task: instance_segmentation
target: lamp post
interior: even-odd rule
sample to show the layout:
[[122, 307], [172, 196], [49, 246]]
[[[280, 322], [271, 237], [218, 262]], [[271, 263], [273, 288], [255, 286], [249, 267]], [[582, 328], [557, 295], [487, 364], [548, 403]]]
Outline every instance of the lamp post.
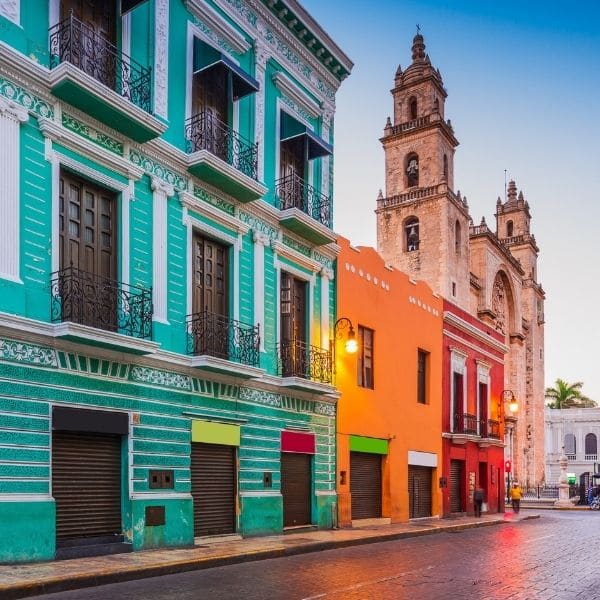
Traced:
[[357, 352], [358, 348], [358, 344], [355, 331], [352, 323], [350, 319], [346, 317], [339, 317], [335, 323], [333, 329], [333, 338], [331, 344], [332, 349], [333, 371], [334, 375], [336, 372], [336, 342], [345, 338], [345, 349], [348, 354], [353, 354]]
[[[511, 389], [506, 389], [502, 391], [502, 413], [504, 416], [506, 426], [505, 437], [507, 437], [507, 443], [509, 458], [505, 460], [505, 465], [510, 464], [510, 469], [505, 468], [507, 481], [506, 486], [507, 498], [510, 498], [511, 473], [514, 466], [513, 441], [514, 425], [516, 422], [516, 414], [518, 411], [518, 403]], [[509, 414], [506, 414], [504, 408], [507, 402], [508, 404]]]

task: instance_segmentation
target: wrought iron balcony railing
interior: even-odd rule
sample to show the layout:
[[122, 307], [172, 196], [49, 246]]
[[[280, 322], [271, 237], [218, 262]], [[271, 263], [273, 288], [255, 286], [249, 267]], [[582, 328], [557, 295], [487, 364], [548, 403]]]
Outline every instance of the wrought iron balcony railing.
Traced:
[[323, 225], [327, 227], [331, 228], [332, 224], [332, 206], [331, 199], [309, 185], [300, 177], [296, 175], [289, 175], [279, 179], [275, 183], [275, 192], [279, 205], [279, 210], [285, 210], [291, 208], [297, 208]]
[[201, 150], [206, 150], [221, 159], [252, 179], [257, 180], [258, 174], [258, 144], [247, 140], [208, 111], [203, 111], [191, 117], [186, 123], [185, 132], [188, 153], [192, 153]]
[[145, 68], [118, 50], [116, 46], [100, 35], [92, 28], [71, 15], [50, 29], [50, 68], [56, 68], [60, 63], [68, 62], [145, 111], [151, 113], [152, 88], [150, 67]]
[[481, 420], [481, 428], [480, 435], [485, 438], [500, 439], [500, 434], [499, 423], [497, 420], [490, 419], [486, 420]]
[[479, 421], [475, 415], [464, 413], [459, 413], [454, 415], [454, 433], [460, 433], [474, 435], [478, 435], [478, 421]]
[[279, 344], [277, 348], [278, 358], [278, 370], [280, 375], [284, 377], [297, 377], [322, 383], [332, 383], [332, 363], [331, 352], [308, 344], [306, 342], [294, 340], [295, 341], [285, 341]]
[[187, 332], [188, 336], [187, 347], [188, 354], [195, 355], [205, 355], [232, 361], [251, 366], [259, 367], [260, 361], [260, 335], [259, 326], [251, 326], [218, 314], [204, 311], [187, 316]]
[[92, 274], [70, 266], [52, 274], [51, 279], [51, 322], [70, 322], [127, 335], [141, 339], [152, 339], [152, 290], [126, 284]]

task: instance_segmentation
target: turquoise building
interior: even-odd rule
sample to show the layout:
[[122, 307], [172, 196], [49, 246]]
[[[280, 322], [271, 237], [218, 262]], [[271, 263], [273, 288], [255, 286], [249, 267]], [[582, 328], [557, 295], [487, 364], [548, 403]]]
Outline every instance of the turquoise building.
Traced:
[[202, 536], [275, 534], [294, 526], [333, 527], [336, 518], [335, 443], [336, 394], [329, 347], [335, 315], [335, 234], [332, 228], [332, 141], [336, 90], [353, 66], [349, 59], [296, 0], [0, 0], [0, 465], [0, 562], [28, 561], [192, 544]]

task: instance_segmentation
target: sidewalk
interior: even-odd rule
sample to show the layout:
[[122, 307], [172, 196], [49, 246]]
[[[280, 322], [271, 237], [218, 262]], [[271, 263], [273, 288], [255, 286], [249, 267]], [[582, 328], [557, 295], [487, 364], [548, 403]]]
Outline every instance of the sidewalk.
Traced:
[[10, 565], [0, 565], [0, 599], [9, 600], [35, 595], [119, 582], [167, 574], [244, 562], [378, 542], [493, 525], [536, 518], [540, 515], [507, 512], [503, 514], [484, 515], [480, 518], [470, 517], [460, 517], [447, 519], [426, 519], [401, 524], [381, 525], [347, 529], [301, 532], [283, 535], [243, 539], [236, 536], [228, 536], [218, 539], [200, 539], [194, 548], [166, 549], [96, 557], [37, 563]]

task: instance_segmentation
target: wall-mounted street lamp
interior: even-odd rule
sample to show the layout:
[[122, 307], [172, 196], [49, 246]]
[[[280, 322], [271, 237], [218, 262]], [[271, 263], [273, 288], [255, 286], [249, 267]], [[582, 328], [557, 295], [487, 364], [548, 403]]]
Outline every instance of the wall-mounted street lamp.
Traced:
[[512, 390], [507, 389], [502, 391], [502, 397], [503, 401], [508, 403], [509, 411], [513, 417], [518, 411], [519, 406], [517, 401], [512, 391]]
[[333, 369], [333, 373], [336, 374], [336, 341], [339, 340], [345, 339], [344, 347], [346, 352], [349, 354], [353, 354], [357, 352], [358, 348], [358, 343], [353, 325], [350, 319], [346, 317], [340, 317], [335, 323], [333, 329], [333, 339], [331, 343], [332, 351]]

